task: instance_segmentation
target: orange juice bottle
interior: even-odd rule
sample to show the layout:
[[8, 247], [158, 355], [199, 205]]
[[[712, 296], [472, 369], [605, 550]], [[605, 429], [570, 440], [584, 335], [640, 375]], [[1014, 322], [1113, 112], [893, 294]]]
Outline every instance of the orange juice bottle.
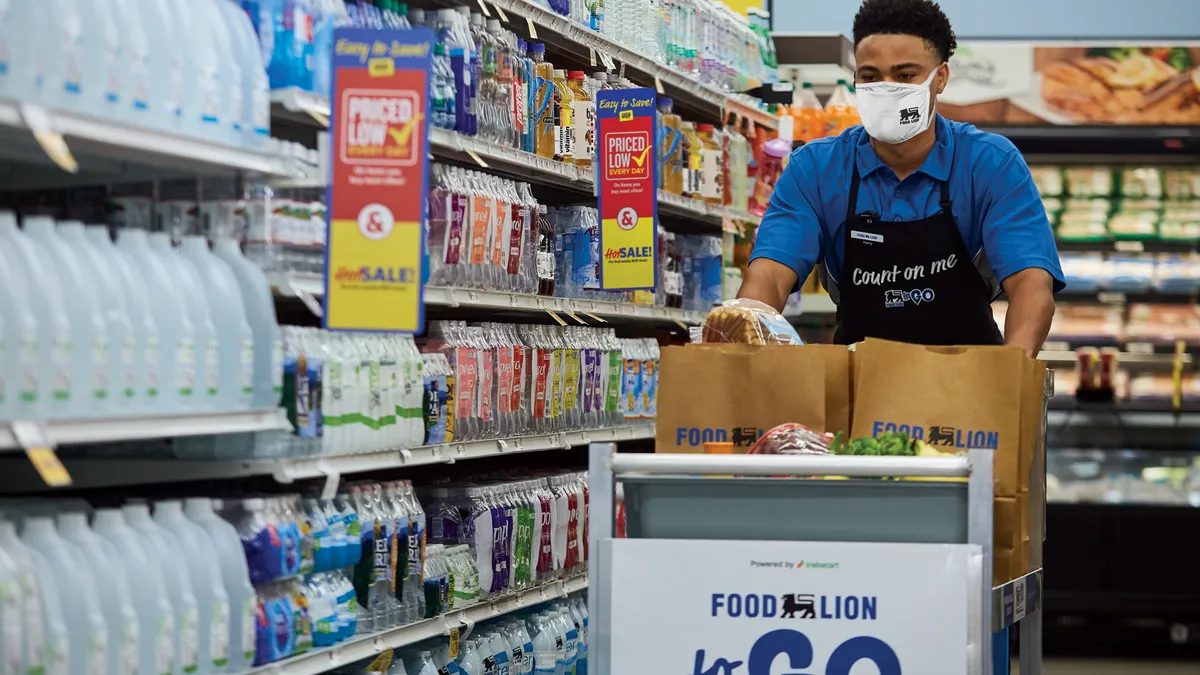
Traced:
[[682, 122], [683, 139], [684, 183], [682, 192], [684, 196], [697, 200], [703, 200], [702, 190], [703, 176], [702, 143], [696, 132], [696, 125], [692, 122]]
[[826, 136], [835, 136], [847, 129], [861, 123], [861, 120], [848, 84], [846, 80], [838, 80], [836, 87], [825, 107], [826, 123]]
[[573, 163], [574, 159], [573, 147], [574, 139], [574, 91], [567, 86], [566, 71], [561, 69], [554, 69], [553, 74], [553, 85], [554, 133], [555, 147], [554, 158], [562, 162]]
[[535, 67], [536, 84], [531, 117], [535, 123], [534, 140], [534, 150], [537, 155], [547, 158], [553, 158], [555, 153], [555, 143], [554, 134], [555, 122], [553, 72], [553, 64], [544, 60], [544, 48], [539, 51], [531, 51]]
[[797, 93], [795, 102], [791, 108], [791, 113], [794, 120], [794, 129], [795, 139], [808, 142], [824, 137], [826, 133], [826, 114], [812, 88], [812, 84], [808, 82], [803, 82], [801, 90]]

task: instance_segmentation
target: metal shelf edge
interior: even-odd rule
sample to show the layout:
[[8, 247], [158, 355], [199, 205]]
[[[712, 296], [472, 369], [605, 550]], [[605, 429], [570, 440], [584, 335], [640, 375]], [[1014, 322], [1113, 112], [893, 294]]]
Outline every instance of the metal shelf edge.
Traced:
[[384, 469], [447, 463], [470, 459], [576, 447], [591, 443], [655, 438], [655, 424], [634, 422], [623, 426], [590, 430], [570, 431], [549, 434], [464, 442], [411, 448], [406, 455], [402, 450], [392, 450], [376, 453], [284, 461], [282, 465], [260, 473], [271, 474], [293, 480], [323, 477], [331, 473], [348, 474]]
[[[126, 441], [286, 430], [291, 428], [283, 408], [276, 409], [221, 412], [207, 412], [69, 420], [51, 420], [42, 422], [47, 438], [53, 445], [74, 445], [90, 443], [104, 443]], [[18, 449], [19, 445], [6, 423], [0, 423], [0, 450]]]

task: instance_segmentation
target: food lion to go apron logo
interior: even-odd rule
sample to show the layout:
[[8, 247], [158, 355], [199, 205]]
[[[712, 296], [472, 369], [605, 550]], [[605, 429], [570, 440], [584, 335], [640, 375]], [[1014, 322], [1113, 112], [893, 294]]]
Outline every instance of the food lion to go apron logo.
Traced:
[[610, 180], [624, 180], [641, 179], [649, 177], [652, 165], [650, 156], [651, 146], [649, 132], [641, 131], [607, 133], [604, 137], [605, 167], [605, 179]]
[[416, 165], [421, 156], [419, 125], [425, 116], [419, 105], [419, 98], [416, 92], [350, 89], [343, 92], [341, 110], [342, 128], [341, 158], [344, 163], [355, 164], [409, 166]]

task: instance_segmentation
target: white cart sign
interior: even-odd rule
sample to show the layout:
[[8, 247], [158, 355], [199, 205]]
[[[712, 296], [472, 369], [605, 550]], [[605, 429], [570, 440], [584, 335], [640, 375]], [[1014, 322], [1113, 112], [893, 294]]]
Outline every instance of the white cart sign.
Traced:
[[978, 615], [982, 558], [979, 547], [967, 545], [649, 540], [613, 540], [610, 674], [626, 675], [961, 675], [975, 670], [967, 664], [979, 655], [970, 638], [979, 627], [970, 627], [968, 616]]

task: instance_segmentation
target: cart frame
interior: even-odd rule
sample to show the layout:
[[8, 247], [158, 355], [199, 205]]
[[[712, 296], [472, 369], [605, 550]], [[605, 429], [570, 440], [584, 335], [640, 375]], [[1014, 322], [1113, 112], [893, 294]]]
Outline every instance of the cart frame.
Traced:
[[[782, 476], [840, 476], [852, 478], [908, 477], [967, 478], [964, 495], [962, 482], [950, 483], [879, 481], [756, 481], [758, 494], [766, 487], [796, 488], [798, 497], [813, 489], [853, 498], [863, 490], [900, 507], [901, 519], [904, 506], [923, 509], [922, 501], [935, 500], [942, 511], [949, 502], [941, 497], [958, 493], [952, 501], [963, 512], [947, 514], [965, 521], [965, 541], [960, 530], [941, 543], [975, 544], [983, 550], [982, 579], [978, 602], [969, 603], [979, 610], [981, 674], [1002, 675], [1009, 670], [1002, 654], [998, 664], [993, 655], [993, 635], [1013, 625], [1020, 624], [1020, 675], [1042, 675], [1042, 569], [993, 588], [993, 450], [971, 449], [966, 456], [926, 457], [774, 456], [617, 453], [615, 443], [593, 443], [589, 448], [590, 528], [589, 605], [592, 671], [599, 675], [610, 675], [606, 658], [611, 648], [611, 609], [605, 601], [611, 582], [600, 542], [614, 538], [618, 485], [643, 482], [650, 492], [666, 486], [675, 502], [702, 508], [705, 498], [727, 499], [739, 480], [727, 476], [777, 477]], [[660, 512], [650, 530], [665, 539], [716, 539], [753, 537], [701, 537], [678, 531], [679, 519], [672, 520], [664, 506], [668, 501], [651, 497], [625, 500], [629, 523], [640, 522], [639, 508]], [[922, 535], [911, 543], [931, 543]], [[878, 524], [859, 523], [864, 527], [878, 528]], [[752, 495], [734, 490], [734, 495]]]

